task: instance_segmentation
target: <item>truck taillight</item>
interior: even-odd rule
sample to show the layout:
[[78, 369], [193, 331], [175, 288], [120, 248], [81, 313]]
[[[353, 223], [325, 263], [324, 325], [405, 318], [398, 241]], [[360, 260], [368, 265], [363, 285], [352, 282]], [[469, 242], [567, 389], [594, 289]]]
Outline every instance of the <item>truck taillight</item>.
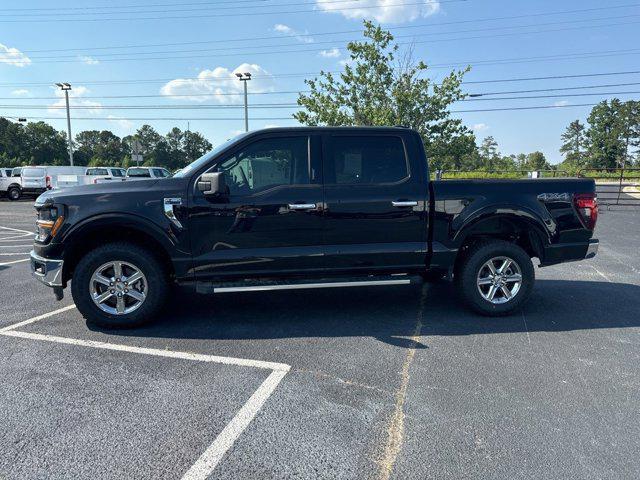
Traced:
[[574, 205], [585, 227], [590, 230], [594, 230], [597, 221], [598, 213], [597, 197], [595, 193], [590, 193], [586, 194], [574, 194]]
[[51, 176], [47, 175], [46, 178], [46, 187], [47, 189], [51, 189], [52, 188], [51, 183]]

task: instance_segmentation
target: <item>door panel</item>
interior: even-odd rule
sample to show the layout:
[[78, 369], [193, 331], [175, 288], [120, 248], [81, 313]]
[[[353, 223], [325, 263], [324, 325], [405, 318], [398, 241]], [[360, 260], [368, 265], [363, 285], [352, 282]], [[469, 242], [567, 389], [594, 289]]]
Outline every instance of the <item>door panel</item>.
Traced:
[[350, 270], [371, 269], [400, 269], [424, 267], [427, 251], [427, 231], [426, 186], [420, 177], [421, 171], [409, 162], [407, 147], [401, 137], [390, 135], [352, 135], [326, 135], [323, 149], [325, 153], [323, 167], [325, 182], [325, 239], [327, 259], [332, 268]]
[[196, 278], [201, 279], [249, 275], [273, 275], [321, 267], [322, 239], [322, 210], [323, 199], [322, 186], [312, 176], [313, 145], [319, 143], [307, 135], [289, 135], [260, 137], [227, 156], [211, 171], [224, 171], [229, 193], [227, 197], [215, 199], [207, 198], [199, 192], [194, 192], [189, 216]]

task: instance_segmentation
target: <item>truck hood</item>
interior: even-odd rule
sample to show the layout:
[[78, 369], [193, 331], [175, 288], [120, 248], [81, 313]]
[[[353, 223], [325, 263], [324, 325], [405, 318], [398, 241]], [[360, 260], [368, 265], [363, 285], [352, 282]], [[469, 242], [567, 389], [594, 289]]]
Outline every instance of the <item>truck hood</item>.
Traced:
[[153, 179], [138, 181], [131, 181], [115, 182], [76, 186], [51, 190], [43, 193], [36, 200], [36, 204], [41, 204], [54, 201], [64, 203], [64, 199], [69, 198], [85, 197], [106, 195], [124, 195], [143, 192], [148, 190], [160, 183], [168, 182], [173, 184], [172, 179]]

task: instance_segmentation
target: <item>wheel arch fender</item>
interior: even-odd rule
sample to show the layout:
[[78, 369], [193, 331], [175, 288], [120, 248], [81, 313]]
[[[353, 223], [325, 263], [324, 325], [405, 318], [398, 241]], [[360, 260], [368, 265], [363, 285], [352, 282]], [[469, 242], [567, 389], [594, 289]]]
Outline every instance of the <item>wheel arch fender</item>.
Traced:
[[69, 230], [65, 232], [61, 240], [64, 245], [64, 257], [65, 263], [63, 275], [65, 279], [70, 278], [74, 267], [82, 256], [91, 249], [98, 245], [113, 241], [127, 241], [138, 244], [148, 249], [161, 260], [169, 273], [173, 273], [173, 267], [171, 259], [176, 249], [176, 241], [172, 233], [166, 231], [156, 224], [149, 220], [133, 214], [125, 213], [109, 213], [89, 217], [72, 226]]
[[512, 233], [514, 228], [524, 229], [527, 233], [533, 252], [538, 256], [543, 255], [543, 246], [551, 243], [552, 233], [555, 229], [555, 223], [550, 217], [546, 219], [536, 212], [526, 207], [509, 205], [492, 205], [478, 210], [463, 219], [459, 227], [455, 229], [452, 240], [459, 249], [472, 237], [476, 235], [485, 235], [489, 237], [499, 237], [503, 235]]

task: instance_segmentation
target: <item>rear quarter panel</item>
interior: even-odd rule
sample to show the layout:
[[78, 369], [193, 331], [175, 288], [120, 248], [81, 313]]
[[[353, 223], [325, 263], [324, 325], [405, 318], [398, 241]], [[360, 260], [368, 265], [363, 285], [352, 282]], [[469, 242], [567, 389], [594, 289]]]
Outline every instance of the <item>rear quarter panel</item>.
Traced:
[[457, 249], [464, 243], [468, 230], [475, 224], [488, 218], [499, 216], [518, 219], [528, 223], [537, 233], [544, 246], [559, 243], [586, 242], [592, 237], [593, 232], [585, 228], [578, 217], [573, 205], [573, 194], [595, 192], [595, 184], [593, 180], [585, 179], [534, 179], [530, 180], [471, 180], [437, 181], [432, 183], [434, 195], [433, 207], [433, 242], [441, 242], [447, 249]]

